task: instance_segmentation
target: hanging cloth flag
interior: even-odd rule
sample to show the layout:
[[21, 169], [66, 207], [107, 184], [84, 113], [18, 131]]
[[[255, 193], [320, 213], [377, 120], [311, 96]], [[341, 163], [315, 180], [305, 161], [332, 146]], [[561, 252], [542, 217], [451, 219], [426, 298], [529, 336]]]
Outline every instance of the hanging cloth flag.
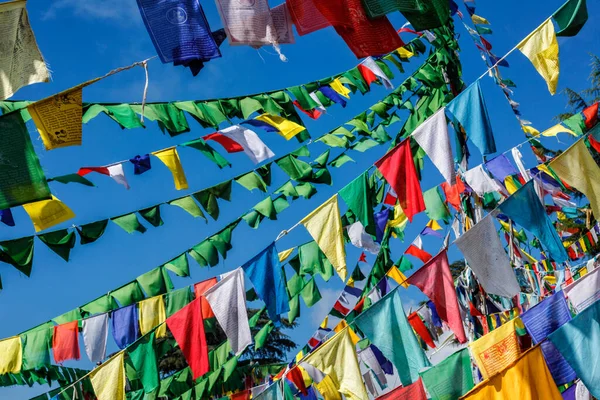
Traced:
[[204, 296], [210, 305], [219, 324], [225, 333], [230, 342], [232, 350], [236, 356], [240, 355], [248, 345], [252, 344], [252, 338], [247, 316], [246, 301], [243, 270], [239, 268], [225, 275], [219, 282], [204, 293]]
[[96, 172], [105, 175], [109, 176], [118, 183], [123, 185], [127, 189], [131, 188], [130, 187], [124, 173], [123, 167], [121, 163], [104, 167], [83, 167], [78, 170], [77, 175], [84, 176], [92, 172]]
[[[382, 299], [361, 314], [355, 320], [356, 325], [383, 354], [386, 358], [390, 360], [397, 369], [402, 385], [407, 386], [419, 379], [418, 371], [430, 365], [407, 319], [403, 308], [399, 290], [395, 289], [392, 293]], [[384, 325], [387, 329], [381, 329]]]
[[53, 195], [51, 200], [44, 200], [26, 204], [23, 205], [24, 210], [26, 211], [32, 221], [36, 232], [44, 230], [71, 219], [75, 217], [75, 215], [71, 209], [54, 196]]
[[224, 38], [219, 39], [219, 32], [212, 33], [204, 12], [198, 0], [179, 0], [175, 2], [157, 2], [153, 0], [137, 0], [138, 7], [146, 28], [158, 55], [163, 63], [173, 63], [177, 65], [189, 66], [195, 76], [203, 66], [203, 63], [212, 59], [221, 57], [219, 47]]
[[466, 343], [466, 338], [460, 314], [460, 311], [452, 276], [449, 266], [446, 249], [444, 249], [421, 268], [411, 275], [408, 279], [408, 283], [417, 287], [434, 303], [438, 314], [441, 319], [446, 322], [455, 335], [459, 343]]
[[320, 86], [319, 90], [325, 97], [337, 104], [339, 104], [344, 108], [345, 108], [347, 103], [345, 99], [336, 92], [332, 87], [328, 86]]
[[431, 397], [431, 400], [436, 400], [457, 399], [473, 388], [474, 384], [473, 376], [471, 368], [471, 361], [468, 349], [465, 348], [458, 351], [448, 357], [438, 364], [431, 368], [420, 374], [423, 383]]
[[360, 175], [339, 191], [340, 196], [361, 224], [362, 228], [368, 229], [369, 233], [375, 234], [375, 224], [373, 212], [373, 201], [369, 183], [369, 175], [367, 171]]
[[414, 312], [407, 317], [410, 324], [416, 333], [431, 349], [436, 347], [434, 342], [426, 327], [420, 317], [418, 313]]
[[136, 340], [139, 335], [139, 329], [138, 316], [136, 304], [134, 304], [120, 308], [112, 312], [111, 317], [111, 325], [113, 337], [117, 346], [121, 349], [123, 349]]
[[80, 359], [80, 355], [78, 335], [78, 321], [73, 321], [61, 325], [55, 326], [54, 330], [52, 346], [54, 359], [56, 363], [61, 363], [65, 361], [73, 359], [78, 360]]
[[423, 263], [427, 263], [432, 257], [431, 254], [423, 250], [423, 245], [421, 237], [417, 235], [417, 237], [406, 250], [405, 253], [413, 256], [420, 259]]
[[[194, 292], [196, 298], [202, 297], [207, 290], [217, 284], [217, 278], [210, 278], [210, 279], [194, 284]], [[202, 314], [204, 319], [214, 318], [215, 316], [208, 302], [205, 298], [201, 298], [201, 302]]]
[[134, 174], [137, 175], [143, 174], [145, 172], [151, 169], [151, 164], [149, 154], [146, 154], [142, 156], [138, 155], [133, 158], [129, 160], [134, 166]]
[[0, 64], [0, 71], [4, 71], [0, 80], [0, 100], [11, 98], [21, 87], [36, 83], [49, 82], [49, 73], [41, 53], [37, 45], [35, 37], [30, 25], [25, 0], [17, 0], [0, 3], [0, 24], [4, 29], [0, 45], [3, 50], [2, 60]]
[[[586, 108], [582, 111], [583, 116], [585, 117], [585, 121], [584, 121], [586, 129], [592, 129], [596, 124], [598, 120], [598, 113], [600, 105], [600, 102], [597, 102], [592, 105]], [[593, 137], [594, 133], [592, 133]]]
[[347, 232], [351, 243], [356, 247], [367, 251], [373, 254], [378, 254], [380, 249], [380, 245], [374, 241], [372, 236], [366, 232], [363, 226], [360, 221], [358, 221], [346, 227]]
[[241, 146], [246, 155], [251, 159], [254, 164], [257, 164], [270, 158], [276, 156], [271, 150], [258, 136], [254, 131], [245, 128], [238, 125], [233, 125], [233, 126], [223, 129], [218, 132], [222, 135], [231, 139]]
[[541, 344], [541, 348], [553, 378], [557, 385], [561, 385], [575, 380], [577, 377], [575, 372], [557, 350], [551, 342], [545, 340], [550, 334], [571, 320], [571, 316], [567, 302], [562, 292], [558, 292], [545, 299], [521, 315], [521, 319], [533, 341], [534, 344]]
[[[50, 352], [54, 323], [50, 321], [25, 332], [19, 335], [22, 341], [22, 369], [29, 370], [38, 369], [51, 364], [50, 357]], [[19, 351], [15, 348], [11, 348], [10, 343], [3, 343], [9, 347], [0, 350], [0, 354], [15, 354], [11, 351]], [[0, 363], [5, 362], [12, 364], [11, 355], [4, 359]], [[1, 371], [7, 367], [0, 367]], [[21, 360], [21, 356], [17, 359]], [[11, 344], [16, 346], [16, 343]], [[0, 372], [1, 374], [6, 372]]]
[[542, 136], [549, 137], [553, 137], [558, 135], [558, 133], [566, 133], [570, 134], [574, 136], [578, 136], [575, 132], [567, 128], [560, 124], [556, 124], [556, 125], [540, 133]]
[[386, 229], [389, 221], [390, 209], [385, 208], [380, 211], [374, 214], [375, 226], [375, 230], [376, 242], [381, 243], [385, 234]]
[[[359, 69], [364, 78], [365, 74], [369, 74], [364, 70], [366, 69], [377, 78], [380, 79], [386, 89], [393, 89], [394, 86], [389, 78], [383, 71], [373, 58], [369, 56], [359, 64]], [[370, 84], [372, 82], [366, 81]]]
[[90, 381], [95, 393], [97, 400], [125, 400], [125, 387], [126, 383], [124, 357], [124, 352], [119, 352], [110, 359], [93, 370], [90, 375]]
[[219, 132], [215, 132], [204, 136], [201, 138], [205, 141], [213, 140], [220, 144], [228, 153], [232, 153], [241, 152], [245, 149], [236, 141], [229, 137], [224, 135]]
[[349, 98], [350, 98], [349, 94], [352, 92], [342, 84], [339, 78], [335, 78], [329, 85], [336, 93], [344, 97]]
[[461, 211], [461, 196], [465, 191], [466, 189], [460, 177], [457, 177], [456, 184], [450, 185], [446, 182], [444, 182], [440, 185], [443, 191], [447, 202], [453, 206], [457, 211]]
[[[139, 309], [139, 318], [140, 334], [143, 335], [151, 331], [166, 320], [166, 311], [163, 296], [156, 296], [141, 301], [138, 303]], [[156, 329], [156, 338], [160, 338], [166, 336], [166, 327], [164, 324]]]
[[160, 386], [157, 358], [157, 355], [154, 347], [155, 343], [155, 332], [152, 332], [136, 342], [128, 351], [129, 361], [136, 373], [137, 377], [141, 383], [144, 393], [150, 393], [156, 390]]
[[482, 198], [486, 193], [503, 192], [503, 189], [494, 179], [490, 178], [486, 171], [483, 169], [483, 165], [481, 164], [476, 167], [469, 170], [464, 173], [463, 176], [467, 184]]
[[176, 189], [179, 190], [184, 190], [188, 188], [187, 180], [182, 166], [180, 160], [177, 150], [174, 147], [151, 153], [153, 155], [160, 159], [171, 172], [172, 173]]
[[482, 382], [460, 399], [462, 400], [536, 400], [540, 399], [549, 400], [563, 400], [563, 399], [546, 365], [543, 355], [539, 346], [537, 346], [526, 352], [511, 365], [507, 365], [505, 369], [500, 373], [495, 375], [489, 379]]
[[82, 85], [76, 87], [31, 104], [27, 108], [36, 126], [44, 144], [46, 150], [52, 150], [58, 148], [81, 145], [82, 141]]
[[413, 216], [425, 210], [425, 206], [421, 189], [411, 151], [409, 140], [404, 140], [374, 164], [379, 170], [398, 196], [399, 201], [402, 208], [408, 219], [412, 222]]
[[91, 362], [95, 363], [103, 361], [106, 355], [106, 346], [108, 334], [108, 314], [104, 313], [82, 320], [82, 334], [86, 353]]
[[409, 286], [408, 281], [406, 277], [400, 270], [397, 266], [393, 265], [388, 271], [385, 275], [393, 279], [396, 283], [404, 288], [408, 288]]
[[290, 139], [306, 129], [305, 127], [294, 122], [279, 116], [265, 113], [255, 118], [255, 119], [259, 121], [267, 124], [275, 129], [282, 136], [287, 140], [291, 140]]
[[23, 353], [21, 339], [20, 335], [15, 337], [6, 339], [0, 341], [0, 375], [9, 374], [20, 374], [22, 367], [22, 355]]
[[520, 355], [520, 349], [516, 332], [516, 327], [523, 328], [520, 320], [518, 317], [505, 324], [475, 341], [469, 344], [471, 352], [484, 379], [488, 379], [495, 374], [510, 366]]
[[250, 279], [258, 296], [266, 304], [269, 319], [274, 322], [276, 326], [280, 325], [280, 314], [290, 311], [288, 296], [286, 289], [285, 279], [274, 242], [251, 259], [242, 266], [246, 276]]
[[298, 100], [294, 100], [293, 103], [299, 110], [314, 120], [318, 119], [322, 114], [322, 111], [318, 108], [316, 107], [313, 109], [308, 110], [304, 109]]
[[488, 171], [500, 182], [504, 182], [506, 177], [517, 174], [518, 172], [515, 168], [510, 162], [505, 155], [502, 154], [486, 162], [485, 165]]
[[578, 190], [586, 196], [595, 215], [600, 215], [600, 169], [589, 152], [583, 139], [581, 139], [566, 150], [549, 163], [549, 167], [555, 172], [562, 181]]
[[484, 97], [483, 97], [479, 81], [479, 80], [472, 84], [449, 103], [446, 109], [462, 126], [466, 132], [469, 138], [481, 152], [484, 155], [496, 152], [496, 147], [491, 125]]
[[442, 108], [426, 120], [414, 130], [411, 136], [425, 152], [443, 176], [448, 184], [454, 184], [456, 180], [452, 152], [447, 127], [445, 112], [445, 108]]
[[174, 314], [166, 320], [166, 324], [177, 342], [186, 360], [192, 371], [192, 378], [195, 380], [207, 373], [210, 369], [208, 354], [208, 347], [205, 334], [201, 303], [199, 298], [196, 299]]
[[316, 7], [313, 0], [286, 0], [286, 5], [287, 5], [294, 24], [299, 35], [302, 36], [332, 25], [330, 23]]
[[600, 298], [600, 268], [597, 268], [564, 288], [564, 294], [568, 299], [573, 308], [579, 313], [580, 313]]
[[427, 396], [424, 389], [422, 381], [420, 379], [412, 384], [404, 386], [399, 387], [381, 396], [377, 397], [377, 400], [427, 400]]
[[550, 93], [554, 95], [557, 87], [559, 75], [559, 47], [555, 33], [554, 26], [550, 18], [541, 25], [518, 44], [517, 48], [531, 61], [533, 65], [546, 82]]
[[349, 400], [362, 400], [368, 398], [366, 390], [363, 383], [354, 343], [352, 341], [349, 327], [342, 330], [320, 346], [311, 354], [305, 358], [304, 363], [311, 365], [329, 377], [333, 382], [335, 389], [334, 393], [338, 392], [342, 394]]
[[300, 222], [308, 231], [332, 265], [333, 265], [341, 279], [345, 282], [347, 274], [344, 243], [340, 213], [338, 205], [337, 193], [313, 211], [304, 218]]
[[493, 216], [489, 213], [479, 222], [466, 232], [460, 237], [456, 239], [455, 243], [463, 254], [469, 266], [473, 271], [479, 282], [487, 293], [505, 297], [512, 298], [520, 292], [520, 287], [510, 264], [510, 261], [499, 238], [493, 222]]
[[559, 8], [552, 16], [560, 29], [556, 34], [558, 36], [565, 36], [569, 37], [577, 35], [587, 21], [588, 17], [586, 2], [586, 0], [569, 0]]

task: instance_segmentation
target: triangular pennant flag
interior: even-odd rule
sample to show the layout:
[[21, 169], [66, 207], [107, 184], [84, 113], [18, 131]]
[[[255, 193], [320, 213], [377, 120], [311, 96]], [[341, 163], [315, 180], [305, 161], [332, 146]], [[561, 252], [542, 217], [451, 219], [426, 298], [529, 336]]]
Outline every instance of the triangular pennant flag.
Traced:
[[532, 63], [540, 75], [544, 78], [551, 94], [554, 95], [558, 84], [559, 72], [559, 47], [555, 33], [554, 26], [551, 20], [549, 19], [531, 33], [516, 46]]
[[[388, 89], [393, 89], [394, 87], [389, 78], [371, 56], [369, 56], [359, 64], [359, 70], [361, 66], [362, 67], [366, 68], [373, 74], [382, 81], [384, 86]], [[363, 78], [364, 76], [362, 68], [360, 73], [363, 73]]]
[[202, 137], [203, 140], [207, 141], [211, 140], [215, 141], [221, 145], [228, 153], [232, 153], [241, 152], [245, 149], [234, 139], [225, 135], [220, 132], [215, 132], [210, 134], [209, 134]]
[[187, 180], [177, 152], [176, 148], [170, 148], [159, 151], [150, 153], [160, 159], [171, 172], [172, 173], [176, 189], [179, 190], [183, 190], [188, 188]]

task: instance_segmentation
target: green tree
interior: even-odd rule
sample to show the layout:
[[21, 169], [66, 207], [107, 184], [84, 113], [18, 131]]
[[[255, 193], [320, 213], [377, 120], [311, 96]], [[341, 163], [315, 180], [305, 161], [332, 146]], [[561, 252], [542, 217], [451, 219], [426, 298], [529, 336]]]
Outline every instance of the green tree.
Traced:
[[585, 108], [595, 103], [600, 101], [600, 57], [590, 53], [591, 61], [591, 71], [589, 76], [590, 86], [583, 90], [578, 92], [570, 88], [565, 88], [562, 92], [567, 98], [567, 112], [557, 115], [555, 119], [562, 121], [581, 111]]

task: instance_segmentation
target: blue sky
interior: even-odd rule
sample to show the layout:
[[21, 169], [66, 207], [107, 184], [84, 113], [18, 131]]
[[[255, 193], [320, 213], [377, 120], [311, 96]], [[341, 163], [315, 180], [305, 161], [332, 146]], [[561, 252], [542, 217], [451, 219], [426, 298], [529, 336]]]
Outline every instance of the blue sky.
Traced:
[[[28, 278], [6, 264], [0, 269], [4, 288], [0, 295], [3, 306], [0, 310], [0, 337], [9, 337], [83, 304], [161, 264], [220, 229], [263, 198], [263, 193], [250, 193], [234, 184], [233, 202], [221, 204], [221, 218], [207, 224], [172, 207], [162, 207], [164, 226], [129, 235], [112, 223], [98, 243], [75, 247], [69, 263], [64, 262], [37, 240], [32, 277]], [[28, 12], [39, 46], [53, 73], [52, 83], [33, 85], [20, 90], [13, 99], [37, 100], [120, 67], [153, 56], [155, 52], [134, 0], [109, 0], [101, 2], [86, 0], [28, 0]], [[194, 79], [188, 70], [153, 60], [149, 66], [150, 80], [148, 101], [172, 101], [228, 97], [282, 88], [316, 80], [353, 67], [358, 61], [331, 27], [304, 37], [296, 37], [296, 44], [281, 47], [289, 62], [281, 63], [272, 48], [231, 47], [226, 43], [221, 47], [223, 58], [214, 60]], [[154, 158], [152, 172], [134, 177], [132, 165], [124, 165], [132, 189], [128, 191], [105, 176], [89, 176], [98, 187], [50, 183], [53, 193], [73, 209], [77, 217], [63, 225], [81, 224], [124, 213], [208, 187], [254, 167], [243, 153], [227, 155], [234, 168], [220, 170], [193, 149], [182, 149], [180, 155], [189, 183], [189, 191], [176, 192], [169, 171]], [[173, 138], [161, 133], [156, 124], [149, 122], [147, 129], [123, 130], [105, 116], [100, 116], [84, 126], [83, 146], [45, 152], [37, 134], [32, 132], [35, 147], [48, 177], [76, 172], [80, 166], [103, 165], [167, 147], [211, 133], [189, 119], [192, 131]], [[334, 183], [331, 187], [318, 186], [318, 194], [309, 201], [298, 200], [275, 221], [265, 221], [257, 232], [242, 224], [234, 233], [233, 250], [217, 268], [200, 268], [192, 262], [192, 278], [172, 278], [178, 288], [236, 268], [275, 238], [280, 231], [291, 226], [377, 160], [386, 151], [383, 146], [363, 154], [351, 153], [357, 162], [332, 171]], [[495, 34], [488, 36], [495, 54], [502, 56], [562, 4], [563, 0], [529, 1], [506, 0], [501, 3], [479, 1], [476, 12], [490, 21]], [[520, 103], [523, 116], [541, 130], [553, 125], [552, 117], [564, 110], [565, 99], [562, 95], [550, 96], [544, 82], [524, 56], [516, 51], [508, 59], [511, 68], [503, 70], [504, 76], [517, 83], [514, 99]], [[597, 51], [600, 28], [595, 22], [600, 16], [600, 6], [595, 2], [588, 2], [590, 21], [576, 38], [559, 38], [561, 70], [559, 90], [568, 86], [577, 89], [585, 88], [589, 71], [589, 52]], [[499, 151], [505, 151], [525, 138], [501, 92], [488, 77], [482, 83]], [[113, 102], [141, 101], [144, 82], [143, 69], [137, 68], [109, 78], [84, 89], [84, 101]], [[341, 124], [385, 96], [385, 89], [377, 86], [365, 96], [353, 96], [346, 109], [335, 107], [317, 121], [305, 120], [310, 133], [315, 137]], [[331, 306], [342, 286], [335, 276], [327, 283], [317, 279], [324, 299], [312, 309], [302, 308], [300, 327], [290, 334], [302, 347]], [[457, 25], [465, 82], [470, 83], [486, 69], [468, 34], [461, 25]], [[0, 229], [0, 241], [33, 234], [33, 228], [22, 208], [14, 211], [17, 227]], [[422, 213], [406, 231], [406, 242], [392, 241], [393, 256], [396, 260], [428, 220]], [[276, 134], [264, 134], [263, 139], [277, 155], [285, 154], [299, 145], [295, 141], [286, 142]], [[0, 388], [0, 397], [14, 399], [32, 397], [49, 389], [39, 386], [32, 388]], [[424, 190], [441, 183], [443, 177], [427, 159], [422, 186]], [[310, 236], [300, 227], [277, 244], [280, 250], [305, 242]], [[203, 1], [203, 6], [213, 30], [223, 27], [213, 2]], [[423, 297], [416, 288], [402, 292], [406, 307], [416, 305]], [[441, 244], [440, 240], [425, 238], [425, 249], [435, 254]], [[276, 188], [286, 177], [274, 166], [272, 188]], [[349, 268], [353, 267], [360, 252], [347, 246]], [[562, 144], [547, 138], [544, 143], [554, 147], [563, 147], [572, 141], [561, 135]], [[66, 364], [88, 369], [90, 365], [84, 353], [81, 361]], [[310, 145], [312, 158], [325, 151], [324, 145]], [[389, 17], [398, 29], [405, 21], [399, 13]], [[475, 166], [482, 159], [473, 147], [470, 166]], [[451, 261], [460, 257], [457, 250], [450, 248]], [[522, 148], [530, 164], [533, 159], [528, 148]], [[398, 123], [389, 133], [395, 135], [400, 127]], [[420, 62], [415, 58], [409, 72]], [[397, 74], [395, 82], [401, 82], [403, 75]]]

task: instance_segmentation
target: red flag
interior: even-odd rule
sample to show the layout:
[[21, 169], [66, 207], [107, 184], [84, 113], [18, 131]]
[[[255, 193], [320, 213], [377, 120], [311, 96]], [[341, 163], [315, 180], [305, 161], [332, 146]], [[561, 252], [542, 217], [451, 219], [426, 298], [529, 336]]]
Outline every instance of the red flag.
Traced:
[[446, 198], [446, 201], [452, 205], [459, 212], [461, 208], [461, 201], [460, 196], [466, 189], [460, 177], [456, 175], [456, 183], [453, 185], [448, 184], [447, 182], [442, 182], [441, 186]]
[[363, 252], [362, 252], [359, 258], [358, 262], [362, 262], [367, 263], [366, 254]]
[[321, 13], [316, 7], [313, 0], [286, 0], [286, 6], [288, 7], [293, 22], [299, 35], [302, 36], [332, 25]]
[[78, 170], [77, 174], [81, 176], [87, 175], [88, 174], [92, 172], [95, 172], [110, 176], [110, 172], [108, 168], [106, 167], [83, 167]]
[[197, 298], [174, 314], [170, 317], [166, 319], [166, 323], [173, 336], [177, 342], [192, 372], [192, 376], [194, 380], [208, 372], [210, 370], [208, 354], [208, 348], [205, 335], [200, 298]]
[[432, 257], [432, 255], [422, 249], [422, 241], [419, 235], [406, 250], [405, 253], [411, 255], [420, 259], [423, 263], [427, 263]]
[[470, 312], [471, 316], [486, 317], [472, 304], [474, 303], [470, 302], [469, 303]]
[[[213, 286], [217, 283], [217, 278], [212, 278], [198, 283], [194, 284], [195, 297], [200, 298], [204, 293], [207, 290]], [[202, 313], [203, 317], [207, 319], [210, 318], [214, 318], [215, 316], [208, 302], [205, 298], [201, 298], [201, 303]]]
[[223, 147], [228, 153], [243, 152], [244, 148], [240, 144], [234, 140], [226, 136], [219, 133], [220, 132], [215, 132], [210, 134], [203, 137], [205, 141], [211, 140], [215, 141], [223, 146]]
[[289, 371], [288, 372], [286, 376], [288, 380], [290, 380], [304, 396], [308, 396], [308, 392], [303, 379], [302, 372], [296, 367], [295, 367]]
[[409, 385], [404, 387], [400, 387], [382, 396], [375, 398], [378, 400], [426, 400], [427, 398], [422, 383], [421, 378], [419, 380]]
[[592, 104], [594, 105], [588, 107], [583, 110], [583, 113], [585, 117], [585, 125], [587, 129], [591, 129], [597, 122], [598, 118], [599, 103]]
[[250, 398], [251, 391], [249, 390], [246, 390], [239, 392], [229, 395], [230, 400], [249, 400]]
[[67, 360], [73, 359], [78, 360], [80, 359], [79, 339], [78, 330], [78, 321], [74, 321], [56, 326], [54, 326], [54, 332], [52, 342], [53, 355], [56, 363], [61, 363]]
[[483, 36], [480, 36], [480, 40], [487, 50], [487, 51], [491, 51], [492, 50], [492, 46], [490, 42], [486, 40]]
[[370, 83], [376, 82], [378, 78], [377, 77], [371, 70], [364, 65], [359, 63], [358, 68], [358, 69], [365, 80], [370, 87]]
[[596, 152], [600, 153], [600, 142], [596, 141], [592, 135], [589, 135], [588, 138], [590, 144], [594, 149]]
[[417, 175], [410, 147], [410, 143], [408, 139], [402, 142], [376, 162], [375, 164], [397, 195], [401, 206], [408, 219], [412, 222], [413, 216], [425, 210], [425, 206], [420, 184]]
[[398, 34], [406, 32], [415, 34], [419, 36], [421, 36], [424, 34], [407, 27], [403, 27], [397, 30], [397, 32]]
[[316, 108], [311, 110], [307, 110], [303, 109], [298, 101], [299, 100], [294, 100], [293, 103], [297, 108], [312, 119], [316, 120], [317, 119], [322, 115], [322, 112]]
[[435, 344], [429, 332], [417, 312], [414, 312], [408, 316], [408, 321], [414, 330], [425, 342], [430, 348], [436, 348]]
[[395, 205], [397, 201], [397, 198], [392, 195], [390, 192], [386, 193], [386, 196], [384, 200], [384, 204], [392, 206], [396, 206]]
[[443, 250], [415, 273], [408, 278], [408, 283], [417, 287], [432, 300], [441, 319], [446, 322], [455, 334], [457, 340], [461, 343], [466, 343], [466, 338], [460, 314], [455, 288], [449, 266], [447, 255], [447, 251]]
[[362, 312], [364, 305], [364, 301], [366, 300], [363, 298], [355, 305], [354, 310], [358, 312], [358, 313]]
[[350, 310], [344, 307], [340, 302], [341, 301], [336, 301], [336, 302], [333, 307], [333, 309], [339, 312], [344, 315], [346, 315], [348, 314]]

